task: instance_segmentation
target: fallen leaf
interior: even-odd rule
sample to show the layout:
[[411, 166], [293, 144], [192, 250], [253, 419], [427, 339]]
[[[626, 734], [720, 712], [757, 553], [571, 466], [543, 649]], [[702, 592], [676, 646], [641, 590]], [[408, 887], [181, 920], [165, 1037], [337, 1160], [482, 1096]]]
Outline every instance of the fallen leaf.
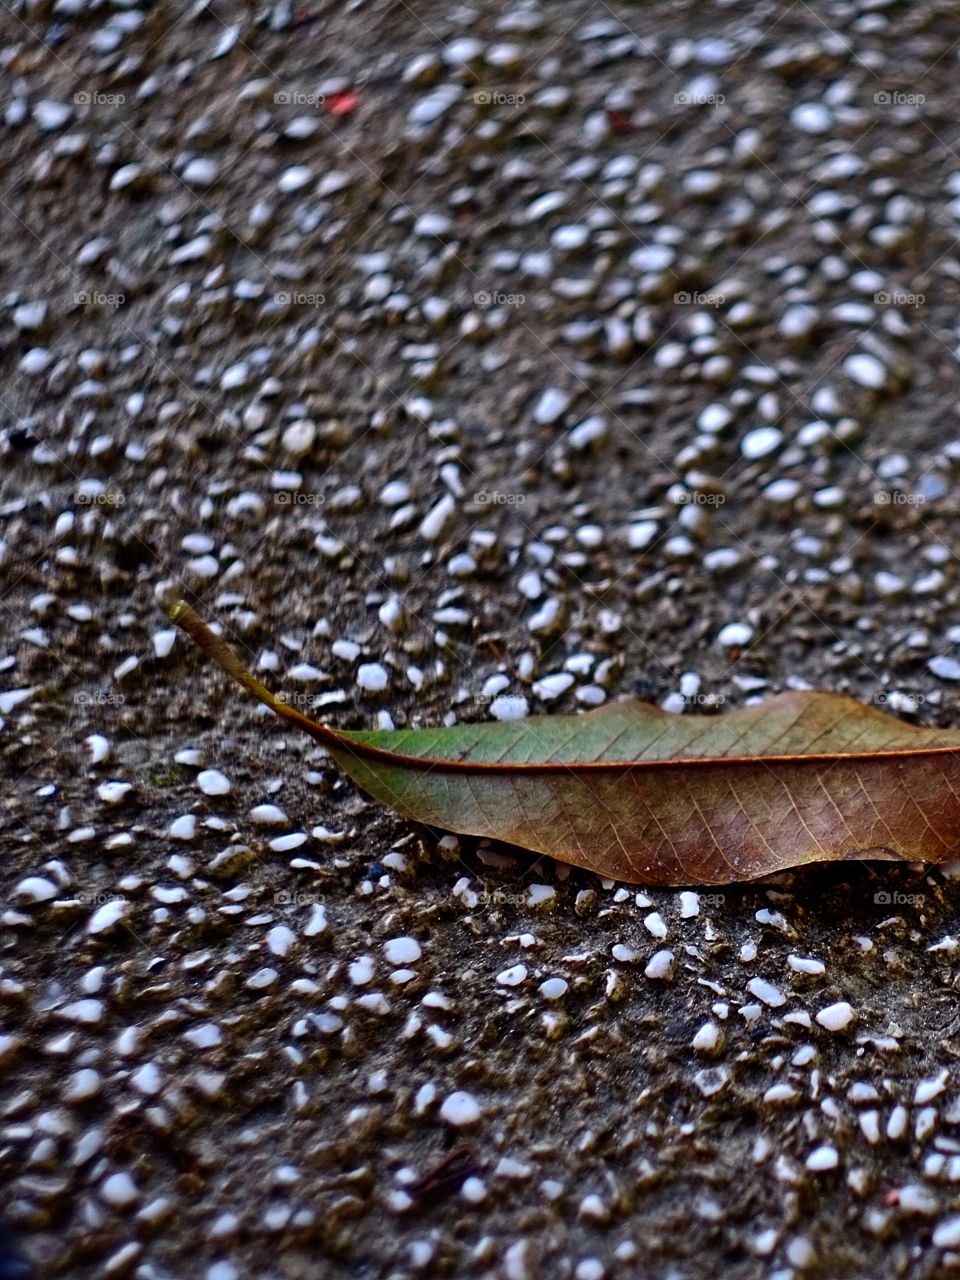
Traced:
[[181, 601], [170, 616], [211, 658], [279, 716], [320, 740], [345, 773], [368, 793], [413, 820], [455, 832], [509, 842], [615, 879], [644, 884], [715, 884], [746, 880], [810, 862], [870, 858], [935, 863], [960, 858], [960, 731], [915, 727], [841, 694], [791, 692], [723, 716], [676, 716], [641, 702], [616, 703], [581, 716], [543, 716], [510, 723], [464, 724], [446, 728], [384, 731], [342, 731], [314, 722], [278, 699], [242, 666], [235, 653]]

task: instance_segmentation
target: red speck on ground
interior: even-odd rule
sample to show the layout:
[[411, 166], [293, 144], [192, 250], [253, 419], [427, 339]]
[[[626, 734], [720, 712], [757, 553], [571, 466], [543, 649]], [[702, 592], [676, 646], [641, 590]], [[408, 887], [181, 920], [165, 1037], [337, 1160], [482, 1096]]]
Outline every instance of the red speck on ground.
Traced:
[[326, 100], [326, 105], [331, 114], [337, 117], [347, 116], [355, 110], [359, 104], [359, 97], [355, 92], [348, 90], [329, 95]]
[[626, 134], [633, 131], [633, 125], [631, 115], [629, 112], [617, 109], [608, 109], [606, 114], [611, 128], [615, 134]]

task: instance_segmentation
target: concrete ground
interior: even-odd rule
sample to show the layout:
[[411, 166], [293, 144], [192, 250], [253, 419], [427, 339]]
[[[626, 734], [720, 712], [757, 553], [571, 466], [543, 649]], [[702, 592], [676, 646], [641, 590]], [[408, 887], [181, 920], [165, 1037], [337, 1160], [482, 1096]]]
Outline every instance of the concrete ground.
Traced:
[[19, 1275], [187, 1280], [471, 1276], [502, 1280], [826, 1280], [941, 1277], [960, 1267], [956, 863], [935, 870], [853, 862], [714, 891], [635, 890], [522, 853], [413, 827], [359, 794], [321, 752], [252, 704], [170, 630], [165, 605], [180, 591], [227, 633], [262, 678], [314, 715], [355, 728], [573, 711], [625, 696], [720, 713], [786, 687], [841, 690], [922, 723], [956, 726], [960, 643], [956, 546], [960, 169], [955, 98], [960, 17], [948, 4], [439, 4], [14, 3], [0, 17], [1, 627], [0, 1175], [10, 1242], [0, 1275]]

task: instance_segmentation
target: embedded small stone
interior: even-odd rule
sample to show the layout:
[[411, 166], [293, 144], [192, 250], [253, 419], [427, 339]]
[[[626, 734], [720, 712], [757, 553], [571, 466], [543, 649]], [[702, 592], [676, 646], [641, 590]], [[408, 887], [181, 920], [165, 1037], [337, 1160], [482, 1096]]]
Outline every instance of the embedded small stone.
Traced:
[[475, 1098], [466, 1091], [455, 1091], [448, 1096], [440, 1106], [440, 1116], [448, 1123], [457, 1127], [464, 1127], [475, 1123], [481, 1117], [481, 1107]]
[[842, 1001], [826, 1007], [816, 1014], [815, 1019], [821, 1026], [830, 1031], [839, 1031], [845, 1029], [853, 1020], [855, 1016], [854, 1010], [848, 1002]]
[[782, 432], [772, 427], [762, 427], [749, 432], [744, 438], [741, 444], [741, 452], [744, 457], [750, 460], [757, 460], [773, 454], [780, 446], [783, 440]]
[[852, 381], [865, 388], [879, 390], [885, 387], [889, 379], [889, 375], [885, 366], [877, 357], [867, 353], [859, 353], [847, 357], [843, 363], [843, 370]]
[[744, 648], [750, 644], [753, 638], [754, 632], [752, 627], [744, 623], [730, 623], [723, 627], [717, 637], [717, 643], [723, 648]]
[[669, 980], [673, 977], [675, 966], [675, 957], [672, 951], [664, 949], [656, 952], [651, 958], [645, 968], [644, 972], [646, 977], [656, 980]]
[[56, 898], [59, 893], [59, 889], [51, 880], [38, 876], [29, 876], [19, 882], [13, 892], [15, 896], [33, 903], [40, 903]]
[[408, 937], [398, 937], [387, 941], [383, 948], [386, 961], [392, 965], [408, 965], [416, 962], [421, 958], [422, 952], [420, 945], [415, 939]]
[[116, 781], [101, 784], [97, 789], [98, 796], [105, 803], [111, 805], [119, 805], [133, 789], [132, 784]]
[[932, 674], [941, 679], [952, 681], [960, 681], [960, 660], [946, 656], [939, 655], [930, 659], [927, 665]]
[[502, 722], [510, 722], [524, 719], [529, 713], [529, 705], [526, 698], [521, 695], [502, 695], [495, 697], [490, 706], [490, 713], [493, 718]]
[[231, 790], [231, 784], [224, 774], [214, 769], [207, 769], [200, 772], [197, 776], [197, 785], [204, 794], [210, 796], [227, 795]]
[[807, 1158], [805, 1163], [807, 1169], [813, 1172], [825, 1172], [837, 1168], [839, 1164], [839, 1155], [835, 1148], [828, 1145], [824, 1145], [815, 1149]]
[[381, 692], [386, 689], [389, 682], [389, 673], [380, 663], [361, 664], [356, 671], [356, 682], [359, 688], [366, 692]]
[[106, 933], [127, 917], [130, 913], [130, 903], [123, 898], [115, 898], [98, 908], [90, 920], [87, 927], [90, 934], [95, 935]]
[[535, 422], [539, 425], [552, 425], [557, 422], [566, 411], [571, 402], [568, 394], [555, 386], [546, 389], [541, 395], [534, 409], [533, 416]]

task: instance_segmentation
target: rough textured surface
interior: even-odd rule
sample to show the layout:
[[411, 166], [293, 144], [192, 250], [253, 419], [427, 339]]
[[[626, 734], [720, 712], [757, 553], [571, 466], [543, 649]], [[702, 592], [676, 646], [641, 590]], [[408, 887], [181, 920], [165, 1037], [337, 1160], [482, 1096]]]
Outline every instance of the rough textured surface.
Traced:
[[957, 255], [956, 11], [941, 4], [557, 6], [147, 5], [14, 1], [0, 17], [2, 365], [0, 748], [3, 752], [0, 1162], [8, 1227], [41, 1276], [224, 1280], [437, 1275], [559, 1280], [941, 1276], [960, 1254], [956, 869], [813, 868], [769, 886], [704, 894], [632, 891], [526, 857], [413, 830], [361, 797], [309, 743], [279, 730], [171, 637], [162, 607], [180, 583], [289, 697], [347, 727], [382, 727], [574, 710], [637, 691], [679, 714], [804, 685], [848, 692], [928, 724], [957, 725], [956, 425]]

